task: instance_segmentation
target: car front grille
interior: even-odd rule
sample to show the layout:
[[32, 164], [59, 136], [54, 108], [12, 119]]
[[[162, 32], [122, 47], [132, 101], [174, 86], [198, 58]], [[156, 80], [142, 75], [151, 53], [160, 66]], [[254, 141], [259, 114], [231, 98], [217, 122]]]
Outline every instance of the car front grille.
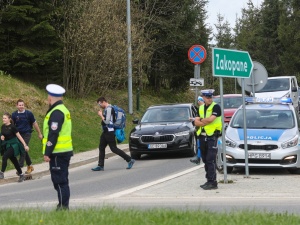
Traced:
[[166, 135], [156, 136], [144, 135], [141, 137], [141, 141], [144, 143], [159, 142], [171, 142], [173, 141], [175, 136], [173, 135]]
[[[278, 146], [276, 145], [254, 145], [248, 144], [247, 147], [248, 145], [248, 150], [266, 150], [266, 151], [278, 149]], [[244, 149], [244, 144], [240, 144], [239, 147], [239, 148]]]

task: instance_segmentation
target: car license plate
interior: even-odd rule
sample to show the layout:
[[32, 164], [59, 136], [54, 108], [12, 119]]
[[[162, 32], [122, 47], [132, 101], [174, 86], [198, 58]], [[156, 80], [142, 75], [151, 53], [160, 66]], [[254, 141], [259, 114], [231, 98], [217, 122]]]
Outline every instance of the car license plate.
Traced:
[[271, 159], [271, 153], [248, 153], [248, 158], [255, 159]]
[[163, 148], [167, 148], [167, 144], [149, 144], [148, 147], [148, 149], [152, 149]]

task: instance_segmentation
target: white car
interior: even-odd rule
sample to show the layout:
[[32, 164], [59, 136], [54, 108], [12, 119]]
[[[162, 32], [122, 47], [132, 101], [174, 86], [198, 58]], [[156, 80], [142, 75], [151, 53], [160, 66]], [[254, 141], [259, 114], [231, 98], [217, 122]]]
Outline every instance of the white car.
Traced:
[[[292, 173], [300, 173], [300, 148], [299, 125], [299, 119], [293, 105], [291, 104], [292, 100], [288, 98], [279, 99], [265, 98], [246, 98], [247, 103], [245, 107], [246, 111], [246, 126], [247, 136], [248, 158], [248, 164], [249, 168], [253, 167], [260, 168], [287, 168]], [[227, 170], [229, 174], [235, 167], [245, 167], [244, 130], [244, 115], [242, 105], [235, 113], [225, 133]], [[222, 169], [223, 161], [223, 156], [222, 145], [219, 144], [219, 149], [217, 162], [219, 169]]]

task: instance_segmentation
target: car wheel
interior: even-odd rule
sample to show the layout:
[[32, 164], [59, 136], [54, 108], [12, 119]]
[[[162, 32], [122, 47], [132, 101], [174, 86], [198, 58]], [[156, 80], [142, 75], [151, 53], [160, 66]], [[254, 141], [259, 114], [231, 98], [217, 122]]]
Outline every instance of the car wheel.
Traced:
[[293, 169], [288, 169], [289, 173], [294, 174], [300, 174], [300, 168], [297, 168]]
[[196, 138], [194, 135], [192, 143], [192, 147], [189, 152], [188, 155], [189, 157], [193, 157], [193, 156], [197, 155], [197, 143]]
[[131, 158], [137, 160], [141, 158], [141, 154], [133, 152], [130, 152]]

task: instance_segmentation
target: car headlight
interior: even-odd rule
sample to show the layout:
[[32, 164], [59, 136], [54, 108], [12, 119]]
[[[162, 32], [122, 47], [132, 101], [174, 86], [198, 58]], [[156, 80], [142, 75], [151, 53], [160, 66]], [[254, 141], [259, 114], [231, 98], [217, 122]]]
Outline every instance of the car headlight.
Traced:
[[237, 143], [233, 141], [226, 137], [225, 138], [225, 145], [229, 147], [234, 148], [237, 146]]
[[297, 135], [288, 141], [281, 144], [281, 146], [283, 149], [293, 147], [297, 145], [298, 143], [298, 137]]
[[131, 133], [130, 136], [130, 138], [134, 139], [138, 139], [142, 136], [140, 135], [135, 133]]
[[189, 135], [189, 131], [182, 131], [184, 132], [175, 133], [175, 136], [185, 136]]

